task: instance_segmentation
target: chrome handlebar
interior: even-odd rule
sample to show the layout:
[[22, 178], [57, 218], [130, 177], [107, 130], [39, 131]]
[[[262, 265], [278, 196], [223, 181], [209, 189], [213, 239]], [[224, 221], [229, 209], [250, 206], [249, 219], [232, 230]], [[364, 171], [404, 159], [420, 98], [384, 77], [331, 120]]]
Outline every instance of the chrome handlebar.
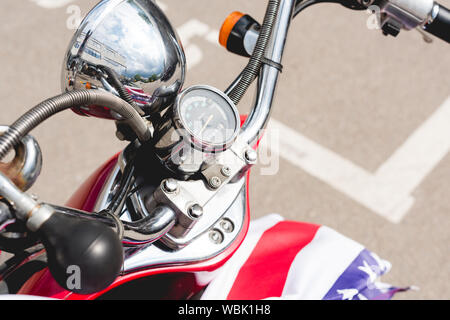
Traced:
[[261, 132], [265, 127], [269, 118], [279, 73], [282, 72], [280, 68], [288, 31], [293, 14], [296, 2], [295, 0], [281, 0], [279, 9], [265, 56], [266, 60], [272, 62], [263, 64], [258, 82], [256, 102], [250, 114], [241, 129], [240, 138], [252, 145], [256, 142], [259, 137]]
[[[281, 63], [288, 31], [293, 15], [297, 14], [299, 10], [306, 7], [304, 4], [315, 0], [298, 1], [294, 0], [281, 0], [279, 9], [265, 57], [267, 61], [275, 63], [264, 63], [261, 69], [257, 85], [256, 102], [243, 126], [241, 130], [240, 137], [251, 145], [257, 141], [269, 118], [274, 97], [278, 76], [280, 72]], [[382, 28], [388, 29], [394, 21], [398, 27], [408, 30], [431, 23], [436, 15], [436, 8], [440, 7], [432, 0], [383, 0], [379, 1], [367, 0], [356, 0], [363, 5], [369, 6], [375, 3], [379, 6], [381, 11], [384, 15], [381, 21]], [[324, 2], [321, 0], [317, 0], [316, 2]]]

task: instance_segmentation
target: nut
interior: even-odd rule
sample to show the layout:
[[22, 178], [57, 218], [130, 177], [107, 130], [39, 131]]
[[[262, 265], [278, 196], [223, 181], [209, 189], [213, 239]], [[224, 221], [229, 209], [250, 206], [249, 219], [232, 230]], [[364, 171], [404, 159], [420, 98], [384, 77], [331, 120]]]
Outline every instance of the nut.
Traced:
[[250, 164], [254, 164], [257, 160], [257, 152], [254, 150], [250, 148], [245, 151], [244, 155], [246, 162]]
[[222, 183], [221, 179], [219, 177], [215, 176], [212, 177], [208, 180], [210, 181], [208, 181], [211, 188], [216, 189], [220, 187]]
[[231, 173], [231, 168], [227, 166], [223, 166], [221, 169], [221, 174], [226, 177], [230, 177]]
[[220, 226], [226, 233], [230, 233], [234, 231], [234, 224], [230, 220], [225, 218], [220, 222]]
[[224, 239], [224, 237], [221, 231], [217, 229], [214, 229], [210, 231], [209, 236], [210, 239], [213, 243], [218, 244], [222, 243]]
[[188, 213], [192, 218], [196, 219], [200, 218], [203, 214], [203, 208], [198, 204], [192, 204], [188, 209]]
[[165, 180], [164, 179], [162, 186], [165, 192], [169, 193], [173, 193], [177, 191], [178, 189], [178, 184], [176, 180], [172, 178], [170, 178]]

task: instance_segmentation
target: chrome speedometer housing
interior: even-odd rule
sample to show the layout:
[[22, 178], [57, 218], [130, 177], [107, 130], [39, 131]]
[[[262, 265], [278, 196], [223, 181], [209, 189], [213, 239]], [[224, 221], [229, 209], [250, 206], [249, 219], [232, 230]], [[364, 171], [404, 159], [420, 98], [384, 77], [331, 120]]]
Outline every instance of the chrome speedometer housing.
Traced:
[[156, 153], [165, 166], [182, 178], [187, 178], [214, 163], [217, 156], [231, 147], [235, 141], [240, 131], [240, 118], [236, 106], [223, 92], [213, 87], [205, 85], [196, 85], [186, 89], [178, 95], [173, 106], [163, 115], [159, 125], [155, 128], [154, 145]]
[[211, 152], [215, 153], [224, 151], [232, 145], [238, 135], [240, 126], [239, 114], [234, 104], [229, 97], [219, 90], [213, 87], [204, 85], [198, 85], [190, 87], [182, 92], [177, 98], [174, 107], [174, 124], [184, 138], [188, 140], [194, 148], [206, 152]]

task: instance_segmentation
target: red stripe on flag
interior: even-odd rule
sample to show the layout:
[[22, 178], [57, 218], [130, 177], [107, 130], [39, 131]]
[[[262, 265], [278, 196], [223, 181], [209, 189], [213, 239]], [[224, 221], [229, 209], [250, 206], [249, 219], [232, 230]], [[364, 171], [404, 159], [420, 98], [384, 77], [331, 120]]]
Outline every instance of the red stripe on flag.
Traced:
[[282, 293], [291, 264], [298, 253], [304, 247], [311, 242], [320, 226], [306, 223], [287, 221], [282, 221], [264, 232], [253, 251], [240, 270], [228, 295], [227, 299], [232, 300], [255, 300], [264, 299], [270, 297], [280, 297]]

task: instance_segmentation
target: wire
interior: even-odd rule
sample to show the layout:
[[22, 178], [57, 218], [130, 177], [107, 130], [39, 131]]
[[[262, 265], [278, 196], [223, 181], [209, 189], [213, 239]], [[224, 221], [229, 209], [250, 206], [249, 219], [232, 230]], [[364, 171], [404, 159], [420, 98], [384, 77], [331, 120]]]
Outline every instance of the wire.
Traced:
[[298, 14], [305, 9], [315, 4], [320, 3], [327, 2], [331, 2], [333, 1], [321, 0], [305, 0], [307, 1], [301, 0], [297, 0], [294, 11], [293, 17], [294, 19], [297, 15]]
[[133, 185], [135, 181], [134, 174], [135, 168], [133, 158], [127, 163], [125, 167], [121, 178], [118, 185], [118, 189], [114, 195], [108, 207], [100, 211], [99, 214], [109, 215], [115, 222], [117, 228], [117, 232], [120, 239], [123, 240], [124, 230], [123, 224], [120, 218], [120, 214], [122, 211], [126, 202], [126, 197], [130, 194], [130, 190]]

